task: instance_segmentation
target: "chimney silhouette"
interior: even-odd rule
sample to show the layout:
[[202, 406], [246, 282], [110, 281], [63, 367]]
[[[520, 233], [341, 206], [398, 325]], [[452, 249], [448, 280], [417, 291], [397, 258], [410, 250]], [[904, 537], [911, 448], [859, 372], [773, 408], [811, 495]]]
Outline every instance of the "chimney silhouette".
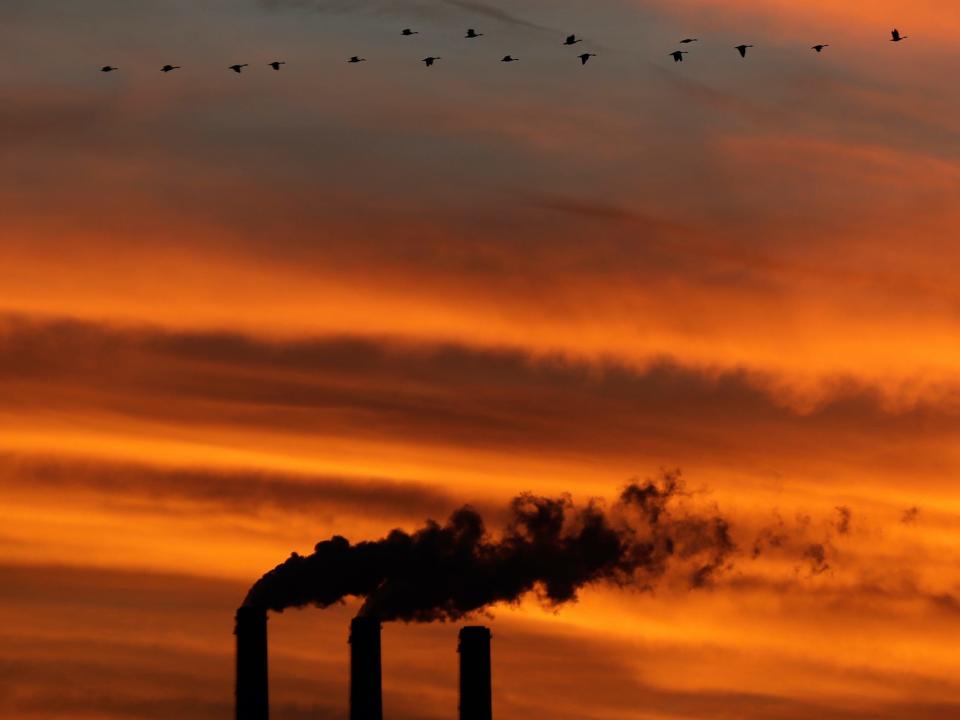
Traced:
[[268, 682], [267, 610], [263, 608], [245, 606], [238, 609], [235, 617], [236, 653], [236, 675], [235, 704], [236, 720], [269, 720]]
[[381, 626], [379, 618], [369, 617], [357, 617], [352, 620], [349, 641], [351, 647], [350, 720], [383, 720], [381, 666]]
[[491, 653], [490, 649], [491, 633], [487, 627], [479, 626], [467, 626], [460, 629], [458, 651], [460, 658], [460, 689], [459, 716], [460, 720], [492, 720]]

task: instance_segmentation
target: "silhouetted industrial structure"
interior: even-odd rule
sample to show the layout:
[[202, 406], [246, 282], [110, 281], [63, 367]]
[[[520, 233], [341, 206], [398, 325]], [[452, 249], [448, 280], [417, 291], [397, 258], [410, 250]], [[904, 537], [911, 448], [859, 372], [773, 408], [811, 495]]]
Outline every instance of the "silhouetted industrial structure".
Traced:
[[357, 617], [352, 620], [349, 641], [351, 648], [350, 707], [350, 720], [383, 720], [382, 699], [381, 634], [381, 624], [379, 618], [365, 617]]
[[492, 720], [491, 653], [491, 633], [488, 628], [481, 626], [469, 626], [460, 629], [458, 651], [460, 656], [459, 691], [459, 720]]
[[[269, 720], [267, 610], [256, 606], [243, 606], [237, 610], [235, 627], [236, 643], [236, 720]], [[350, 720], [383, 720], [381, 642], [381, 621], [374, 617], [356, 617], [351, 622], [349, 639], [350, 649]], [[459, 720], [492, 720], [491, 631], [485, 626], [466, 626], [459, 631]]]
[[267, 611], [262, 608], [245, 606], [238, 609], [235, 619], [236, 651], [236, 677], [235, 700], [236, 720], [269, 720], [268, 675]]

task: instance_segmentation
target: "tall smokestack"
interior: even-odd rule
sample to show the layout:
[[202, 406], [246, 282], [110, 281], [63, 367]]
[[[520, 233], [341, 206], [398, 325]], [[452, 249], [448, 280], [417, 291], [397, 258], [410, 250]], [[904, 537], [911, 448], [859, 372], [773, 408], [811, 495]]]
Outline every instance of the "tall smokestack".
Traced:
[[268, 684], [267, 613], [265, 608], [245, 606], [238, 609], [235, 617], [236, 653], [236, 681], [235, 698], [236, 720], [269, 720]]
[[460, 720], [492, 720], [491, 655], [490, 647], [491, 633], [488, 628], [481, 626], [470, 626], [460, 629], [458, 650], [460, 657], [460, 691], [459, 714]]
[[352, 620], [349, 641], [351, 648], [350, 713], [350, 720], [383, 720], [381, 668], [381, 626], [379, 618], [371, 617], [357, 617]]

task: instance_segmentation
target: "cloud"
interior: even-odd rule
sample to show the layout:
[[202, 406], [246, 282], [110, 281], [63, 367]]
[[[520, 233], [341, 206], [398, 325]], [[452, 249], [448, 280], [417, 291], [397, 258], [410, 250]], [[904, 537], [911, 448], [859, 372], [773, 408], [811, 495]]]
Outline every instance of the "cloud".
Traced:
[[490, 3], [479, 2], [475, 0], [443, 0], [443, 2], [473, 13], [491, 18], [505, 23], [538, 30], [560, 32], [555, 28], [549, 27], [520, 17]]
[[258, 515], [266, 511], [280, 511], [287, 514], [320, 516], [326, 514], [366, 515], [383, 518], [418, 520], [429, 515], [446, 513], [456, 505], [457, 499], [441, 488], [410, 482], [352, 476], [297, 475], [237, 469], [181, 468], [56, 457], [23, 456], [0, 452], [0, 485], [12, 488], [28, 486], [31, 492], [55, 493], [66, 492], [87, 492], [101, 495], [104, 502], [138, 501], [146, 504], [155, 511], [165, 507], [185, 513], [197, 513], [199, 505], [241, 515]]
[[[92, 418], [121, 417], [133, 422], [178, 423], [202, 434], [215, 427], [227, 432], [283, 433], [300, 437], [322, 436], [422, 444], [431, 447], [545, 450], [611, 457], [629, 456], [641, 449], [668, 463], [684, 462], [689, 446], [697, 447], [698, 455], [725, 462], [753, 457], [752, 429], [762, 427], [767, 448], [778, 448], [780, 467], [831, 459], [821, 450], [843, 436], [849, 450], [867, 442], [860, 430], [870, 429], [873, 444], [880, 438], [914, 438], [918, 419], [928, 418], [938, 434], [948, 435], [960, 422], [952, 408], [923, 405], [896, 412], [886, 407], [879, 392], [852, 379], [838, 383], [821, 406], [797, 411], [764, 376], [740, 370], [685, 366], [667, 357], [638, 368], [613, 361], [580, 361], [560, 355], [532, 355], [521, 350], [371, 337], [326, 336], [282, 340], [221, 331], [173, 331], [153, 328], [9, 317], [0, 321], [0, 383], [8, 397], [37, 412], [67, 412]], [[882, 471], [889, 476], [896, 471], [888, 456]]]
[[345, 0], [260, 0], [261, 5], [271, 11], [290, 9], [305, 9], [328, 13], [355, 13], [359, 12], [391, 14], [406, 17], [428, 17], [452, 20], [454, 16], [439, 9], [444, 6], [470, 14], [489, 18], [505, 24], [545, 31], [556, 30], [521, 17], [494, 4], [475, 0], [439, 0], [435, 2], [426, 2], [415, 0], [364, 0], [360, 2]]

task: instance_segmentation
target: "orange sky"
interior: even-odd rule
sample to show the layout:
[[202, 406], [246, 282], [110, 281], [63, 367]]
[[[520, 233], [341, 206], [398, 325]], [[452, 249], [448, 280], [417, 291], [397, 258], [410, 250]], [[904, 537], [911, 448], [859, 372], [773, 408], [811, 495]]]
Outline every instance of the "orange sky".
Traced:
[[[232, 612], [261, 572], [335, 533], [366, 540], [473, 503], [495, 527], [518, 491], [612, 499], [627, 480], [681, 467], [694, 503], [727, 516], [739, 552], [712, 586], [692, 592], [668, 578], [653, 594], [588, 587], [577, 603], [553, 613], [532, 600], [493, 611], [495, 711], [498, 720], [531, 717], [666, 720], [929, 720], [960, 716], [960, 661], [951, 640], [960, 628], [960, 359], [958, 97], [960, 15], [943, 0], [856, 3], [718, 0], [575, 2], [257, 0], [149, 3], [49, 1], [0, 7], [7, 36], [0, 76], [0, 549], [0, 716], [22, 718], [229, 718], [232, 712]], [[346, 717], [346, 635], [355, 602], [325, 611], [290, 611], [271, 620], [271, 701], [275, 719]], [[394, 625], [383, 630], [387, 720], [451, 719], [456, 711], [455, 625]], [[558, 41], [574, 31], [597, 56], [584, 68]], [[752, 545], [773, 527], [790, 539], [752, 558]], [[677, 38], [701, 37], [681, 66], [667, 56]], [[416, 61], [431, 52], [445, 58], [428, 72]], [[222, 69], [237, 61], [252, 64], [240, 78]], [[486, 35], [470, 45], [460, 35], [471, 25]], [[894, 25], [911, 38], [898, 46], [887, 41]], [[756, 46], [744, 61], [731, 48], [742, 41]], [[264, 66], [277, 56], [289, 61], [280, 74]], [[167, 61], [185, 68], [166, 77], [156, 71]], [[421, 29], [415, 40], [397, 37], [404, 26]], [[356, 68], [342, 62], [355, 53], [370, 59]], [[823, 547], [821, 566], [806, 552]]]

